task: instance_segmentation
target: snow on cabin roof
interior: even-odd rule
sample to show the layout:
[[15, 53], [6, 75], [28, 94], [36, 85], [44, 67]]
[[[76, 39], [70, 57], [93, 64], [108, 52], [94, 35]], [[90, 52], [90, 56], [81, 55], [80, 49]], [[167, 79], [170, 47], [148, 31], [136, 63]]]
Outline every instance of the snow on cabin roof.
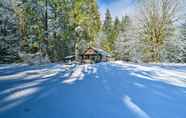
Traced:
[[91, 47], [87, 49], [92, 49], [96, 51], [96, 53], [100, 54], [101, 55], [111, 57], [111, 54], [107, 52], [102, 49], [98, 48]]
[[71, 56], [66, 56], [65, 59], [75, 58], [74, 57], [76, 56], [74, 55], [69, 55]]
[[111, 54], [101, 49], [97, 48], [92, 48], [97, 51], [97, 53], [101, 54], [102, 55], [111, 57]]

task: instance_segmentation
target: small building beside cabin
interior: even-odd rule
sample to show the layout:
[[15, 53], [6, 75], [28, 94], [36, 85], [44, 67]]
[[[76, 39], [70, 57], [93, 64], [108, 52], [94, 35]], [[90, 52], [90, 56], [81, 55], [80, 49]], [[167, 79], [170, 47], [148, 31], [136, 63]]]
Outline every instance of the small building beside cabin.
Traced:
[[89, 47], [91, 48], [87, 48], [81, 56], [81, 63], [96, 63], [110, 61], [111, 59], [111, 54], [101, 49], [95, 48]]
[[67, 56], [64, 58], [64, 62], [68, 64], [70, 64], [74, 62], [75, 60], [75, 55], [69, 55], [71, 56]]

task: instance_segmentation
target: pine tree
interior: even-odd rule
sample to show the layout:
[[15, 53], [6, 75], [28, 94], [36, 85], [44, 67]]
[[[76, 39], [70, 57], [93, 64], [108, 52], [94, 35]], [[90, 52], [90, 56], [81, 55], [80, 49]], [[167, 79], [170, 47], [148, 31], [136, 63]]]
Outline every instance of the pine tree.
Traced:
[[112, 32], [112, 37], [109, 41], [111, 49], [113, 54], [116, 55], [115, 50], [115, 46], [114, 48], [115, 44], [115, 43], [118, 38], [119, 34], [121, 31], [121, 25], [120, 21], [118, 17], [115, 18], [113, 29]]
[[119, 33], [121, 29], [121, 25], [120, 21], [118, 17], [115, 18], [114, 22], [112, 21], [112, 17], [110, 12], [108, 8], [105, 15], [105, 20], [103, 26], [103, 28], [102, 28], [105, 35], [106, 35], [106, 39], [102, 41], [102, 44], [101, 44], [103, 48], [104, 49], [112, 53], [113, 55], [114, 53], [114, 45], [116, 40], [117, 40]]
[[15, 11], [14, 13], [13, 7], [10, 0], [1, 0], [0, 3], [0, 63], [12, 63], [19, 59], [18, 57], [19, 43], [19, 35], [18, 28], [16, 20]]
[[135, 42], [135, 37], [134, 39], [135, 33], [134, 28], [132, 26], [129, 16], [124, 16], [126, 17], [122, 17], [122, 20], [120, 24], [120, 31], [114, 45], [115, 46], [114, 51], [115, 49], [115, 53], [116, 59], [127, 61], [133, 61], [133, 57], [131, 56], [134, 56]]
[[121, 24], [119, 19], [120, 18], [116, 17], [114, 22], [114, 26], [112, 27], [114, 27], [114, 31], [118, 33], [119, 33], [121, 28]]
[[24, 0], [18, 0], [15, 2], [16, 6], [15, 9], [17, 17], [18, 17], [19, 25], [19, 29], [21, 36], [21, 50], [30, 53], [35, 53], [38, 51], [43, 49], [43, 47], [45, 40], [45, 28], [46, 30], [45, 23], [45, 7], [44, 0], [37, 1], [37, 0], [26, 1]]
[[181, 43], [180, 41], [181, 45], [180, 43], [182, 50], [181, 48], [182, 56], [182, 61], [186, 63], [186, 19], [181, 28], [181, 36], [182, 34], [181, 39]]
[[87, 44], [92, 45], [96, 44], [95, 43], [95, 39], [98, 32], [99, 31], [101, 22], [100, 23], [100, 18], [97, 5], [96, 2], [96, 0], [79, 0], [75, 2], [73, 10], [74, 18], [75, 24], [74, 22], [75, 34], [76, 34], [74, 40], [75, 38], [75, 51], [76, 59], [77, 59], [80, 49], [81, 42], [87, 42]]
[[112, 17], [109, 9], [107, 9], [105, 14], [105, 18], [103, 26], [103, 30], [104, 32], [108, 32], [108, 33], [112, 31], [113, 25]]
[[127, 16], [123, 16], [121, 22], [121, 30], [122, 32], [125, 31], [126, 27], [130, 24], [130, 20], [129, 16], [125, 15]]
[[[42, 54], [48, 54], [53, 61], [58, 61], [62, 60], [65, 56], [73, 54], [80, 55], [76, 53], [82, 50], [86, 47], [95, 45], [95, 41], [97, 34], [100, 30], [101, 24], [100, 17], [96, 0], [31, 0], [27, 1], [23, 0], [15, 0], [17, 1], [8, 0], [9, 4], [15, 6], [12, 8], [9, 6], [5, 7], [9, 10], [10, 9], [14, 11], [13, 15], [17, 21], [17, 27], [16, 31], [20, 33], [20, 48], [19, 48], [21, 52], [31, 53], [35, 54], [42, 51]], [[6, 1], [4, 0], [0, 2], [1, 4]], [[4, 11], [2, 11], [3, 16], [4, 15]], [[1, 24], [2, 28], [4, 26]], [[2, 36], [3, 38], [6, 36]]]
[[100, 31], [101, 25], [100, 17], [98, 9], [97, 2], [96, 0], [85, 0], [86, 2], [85, 4], [87, 5], [84, 5], [88, 7], [84, 9], [83, 9], [86, 13], [88, 15], [88, 19], [86, 21], [86, 25], [88, 34], [90, 39], [89, 39], [92, 45], [96, 44], [95, 43], [95, 39], [97, 35], [98, 32]]
[[65, 56], [70, 55], [72, 54], [73, 50], [73, 44], [74, 26], [74, 19], [72, 14], [73, 14], [72, 10], [73, 6], [73, 1], [59, 0], [55, 0], [51, 1], [51, 0], [48, 2], [51, 4], [48, 4], [50, 8], [50, 12], [48, 24], [49, 44], [49, 55], [51, 60], [55, 62], [56, 61], [61, 61]]
[[113, 28], [113, 23], [111, 14], [109, 9], [107, 9], [105, 14], [105, 18], [102, 28], [102, 30], [106, 36], [106, 39], [101, 41], [101, 47], [105, 50], [110, 52], [114, 51], [112, 49], [112, 43], [111, 43], [114, 37]]

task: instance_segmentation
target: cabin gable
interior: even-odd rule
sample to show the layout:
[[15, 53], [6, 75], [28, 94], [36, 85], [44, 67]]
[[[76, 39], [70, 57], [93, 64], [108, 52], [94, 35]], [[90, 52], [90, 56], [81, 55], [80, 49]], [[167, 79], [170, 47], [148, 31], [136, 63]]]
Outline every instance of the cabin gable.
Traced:
[[94, 49], [90, 48], [89, 48], [85, 51], [84, 55], [92, 55], [96, 54], [96, 51]]

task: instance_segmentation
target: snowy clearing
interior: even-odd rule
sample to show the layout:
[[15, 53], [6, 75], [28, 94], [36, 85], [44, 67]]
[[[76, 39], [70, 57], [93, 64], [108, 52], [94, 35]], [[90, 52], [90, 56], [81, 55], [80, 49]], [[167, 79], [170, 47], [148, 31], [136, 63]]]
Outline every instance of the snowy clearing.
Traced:
[[115, 62], [109, 63], [103, 63], [92, 65], [80, 65], [82, 66], [74, 65], [68, 66], [66, 65], [52, 64], [41, 66], [13, 65], [0, 65], [0, 118], [186, 118], [186, 65], [167, 64], [158, 64], [144, 65], [130, 64], [119, 61]]

